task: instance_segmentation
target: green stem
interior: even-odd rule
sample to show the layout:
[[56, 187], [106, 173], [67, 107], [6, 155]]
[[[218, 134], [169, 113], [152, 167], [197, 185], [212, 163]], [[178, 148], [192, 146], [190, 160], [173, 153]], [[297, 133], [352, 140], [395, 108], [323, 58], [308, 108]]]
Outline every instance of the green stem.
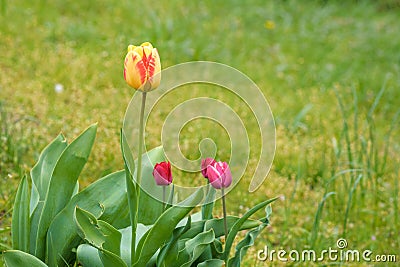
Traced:
[[225, 242], [226, 242], [228, 234], [227, 223], [227, 218], [226, 207], [225, 198], [224, 189], [223, 187], [221, 188], [222, 198], [223, 210], [224, 224], [225, 238]]
[[163, 213], [165, 210], [166, 204], [165, 200], [166, 201], [165, 199], [166, 195], [166, 186], [161, 187], [163, 188], [163, 200], [162, 198], [163, 202]]
[[131, 259], [131, 266], [135, 265], [134, 264], [135, 258], [136, 237], [136, 233], [138, 221], [139, 205], [140, 193], [140, 189], [142, 174], [142, 158], [143, 150], [144, 122], [143, 124], [144, 118], [144, 114], [146, 98], [146, 92], [142, 92], [142, 99], [140, 115], [139, 122], [139, 143], [138, 152], [137, 165], [136, 188], [136, 210], [135, 214], [134, 223], [132, 226], [132, 236]]

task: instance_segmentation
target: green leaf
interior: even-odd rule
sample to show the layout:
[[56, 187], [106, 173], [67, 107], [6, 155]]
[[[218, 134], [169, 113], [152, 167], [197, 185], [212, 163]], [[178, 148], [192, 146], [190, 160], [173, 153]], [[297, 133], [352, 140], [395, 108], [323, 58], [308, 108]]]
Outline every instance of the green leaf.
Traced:
[[203, 201], [207, 204], [203, 204], [202, 209], [202, 218], [203, 220], [212, 219], [213, 217], [212, 213], [214, 206], [215, 201], [216, 189], [209, 184], [207, 185], [208, 191], [205, 201]]
[[17, 250], [10, 250], [4, 252], [4, 259], [7, 267], [23, 267], [27, 266], [32, 267], [47, 267], [47, 265], [34, 256], [25, 252]]
[[86, 267], [102, 267], [106, 266], [119, 267], [127, 267], [127, 265], [116, 255], [108, 251], [99, 249], [87, 244], [81, 244], [77, 250], [77, 259], [80, 264]]
[[151, 258], [161, 245], [169, 239], [176, 226], [203, 198], [203, 191], [199, 189], [185, 200], [177, 205], [170, 208], [163, 213], [155, 223], [151, 229], [142, 237], [137, 247], [135, 262], [134, 266], [144, 266]]
[[108, 251], [99, 249], [91, 246], [87, 244], [83, 244], [78, 247], [76, 252], [78, 261], [82, 266], [89, 267], [102, 267], [106, 266], [119, 267], [126, 267], [127, 265], [116, 255]]
[[50, 180], [49, 187], [40, 217], [39, 221], [38, 230], [35, 242], [35, 255], [42, 260], [45, 258], [46, 236], [49, 226], [54, 218], [66, 205], [71, 199], [78, 177], [87, 161], [93, 145], [96, 134], [97, 127], [96, 123], [87, 129], [79, 136], [64, 150], [56, 164]]
[[[157, 147], [146, 153], [142, 157], [142, 173], [140, 198], [139, 203], [139, 207], [138, 222], [143, 224], [148, 225], [154, 224], [163, 212], [163, 203], [151, 196], [162, 196], [162, 187], [157, 185], [156, 184], [152, 175], [153, 170], [155, 163], [165, 161], [164, 151], [163, 151], [162, 147]], [[167, 188], [167, 192], [169, 195], [169, 188]], [[137, 164], [137, 159], [134, 163]]]
[[116, 229], [109, 224], [103, 221], [99, 220], [92, 214], [78, 207], [76, 207], [74, 215], [75, 222], [78, 227], [79, 231], [78, 232], [81, 237], [92, 245], [100, 249], [107, 250], [119, 256], [120, 255], [120, 251], [121, 233]]
[[250, 230], [246, 235], [244, 239], [240, 241], [236, 247], [236, 252], [234, 257], [230, 259], [229, 260], [228, 266], [233, 266], [237, 267], [240, 266], [241, 262], [247, 251], [249, 247], [253, 246], [255, 240], [261, 231], [265, 228], [266, 224], [261, 225], [255, 229]]
[[127, 267], [127, 266], [123, 260], [118, 256], [111, 252], [107, 250], [100, 250], [99, 248], [99, 252], [100, 258], [103, 264], [103, 266], [122, 267]]
[[24, 176], [21, 181], [16, 194], [13, 213], [12, 218], [12, 240], [13, 248], [19, 250], [27, 252], [29, 251], [29, 234], [30, 230], [29, 217], [29, 197], [28, 184], [26, 176]]
[[[132, 227], [130, 226], [123, 229], [118, 230], [122, 234], [121, 243], [121, 257], [126, 264], [130, 266], [131, 258], [131, 245], [132, 231]], [[146, 226], [142, 224], [138, 224], [137, 226], [136, 233], [136, 245], [144, 235], [151, 227], [152, 226]]]
[[61, 134], [60, 134], [42, 151], [38, 161], [31, 171], [31, 176], [32, 184], [30, 204], [30, 254], [35, 254], [36, 241], [39, 222], [50, 181], [54, 168], [58, 160], [62, 153], [68, 145], [65, 137]]
[[62, 153], [67, 146], [67, 142], [65, 138], [62, 134], [59, 134], [41, 153], [38, 161], [32, 169], [31, 172], [32, 186], [32, 190], [30, 208], [30, 213], [33, 213], [39, 201], [44, 201], [47, 193], [52, 173], [57, 162]]
[[[191, 228], [187, 232], [182, 235], [182, 238], [192, 238], [204, 231], [211, 229], [213, 229], [216, 237], [220, 237], [220, 236], [224, 235], [224, 225], [223, 218], [219, 218], [221, 219], [201, 220], [203, 221], [193, 222]], [[240, 230], [244, 230], [249, 229], [256, 227], [260, 225], [260, 221], [248, 219], [241, 225]], [[227, 224], [228, 230], [232, 228], [232, 226], [241, 218], [234, 216], [227, 216]]]
[[222, 267], [224, 263], [224, 261], [219, 259], [209, 259], [211, 260], [207, 260], [197, 265], [197, 267]]
[[121, 138], [120, 136], [121, 140], [121, 149], [124, 161], [124, 162], [128, 168], [132, 176], [134, 176], [133, 175], [135, 171], [135, 161], [134, 161], [130, 146], [129, 145], [124, 132], [122, 128], [120, 132]]
[[130, 225], [125, 183], [125, 171], [119, 171], [106, 176], [93, 183], [73, 197], [66, 207], [56, 216], [49, 228], [47, 239], [49, 265], [54, 266], [65, 266], [64, 260], [71, 263], [74, 259], [75, 255], [71, 250], [78, 246], [81, 241], [74, 222], [73, 215], [76, 206], [88, 211], [93, 214], [96, 218], [106, 221], [117, 228], [123, 228]]
[[266, 215], [265, 222], [255, 229], [249, 231], [244, 238], [240, 241], [236, 247], [236, 250], [235, 255], [233, 258], [229, 259], [228, 266], [240, 266], [241, 262], [247, 251], [250, 246], [254, 245], [255, 240], [257, 237], [261, 232], [269, 223], [269, 217], [271, 213], [271, 205], [266, 206]]
[[169, 242], [161, 249], [159, 254], [157, 258], [157, 266], [165, 266], [163, 265], [162, 265], [167, 255], [174, 255], [176, 259], [176, 257], [177, 253], [172, 253], [171, 251], [174, 247], [179, 238], [187, 231], [190, 229], [191, 223], [191, 216], [188, 216], [188, 218], [185, 226], [184, 227], [180, 227], [174, 230], [171, 238]]
[[89, 267], [104, 267], [99, 255], [98, 250], [98, 249], [90, 245], [86, 244], [82, 244], [78, 246], [76, 254], [77, 254], [77, 260], [82, 266]]
[[[208, 246], [208, 245], [214, 241], [215, 237], [213, 229], [210, 229], [210, 230], [203, 232], [191, 239], [186, 241], [185, 243], [184, 250], [180, 251], [178, 255], [177, 264], [178, 262], [179, 266], [185, 267], [189, 267], [204, 251]], [[181, 263], [180, 258], [181, 260], [181, 254], [183, 254], [184, 261]]]
[[[127, 191], [128, 203], [130, 218], [130, 222], [131, 226], [137, 227], [137, 221], [138, 217], [136, 213], [138, 212], [138, 205], [137, 196], [136, 185], [133, 180], [135, 165], [131, 151], [125, 135], [121, 128], [121, 139], [120, 144], [123, 157], [124, 164], [125, 170], [125, 178]], [[131, 248], [130, 254], [135, 254], [136, 240], [135, 236], [130, 238], [131, 239], [130, 250]], [[130, 233], [136, 235], [136, 232], [132, 232]]]
[[231, 229], [229, 231], [225, 246], [224, 259], [228, 259], [230, 252], [230, 250], [233, 244], [235, 238], [238, 232], [244, 223], [248, 220], [250, 216], [257, 212], [259, 210], [265, 207], [277, 199], [277, 197], [275, 197], [275, 198], [267, 200], [258, 204], [248, 211], [237, 221], [235, 223]]

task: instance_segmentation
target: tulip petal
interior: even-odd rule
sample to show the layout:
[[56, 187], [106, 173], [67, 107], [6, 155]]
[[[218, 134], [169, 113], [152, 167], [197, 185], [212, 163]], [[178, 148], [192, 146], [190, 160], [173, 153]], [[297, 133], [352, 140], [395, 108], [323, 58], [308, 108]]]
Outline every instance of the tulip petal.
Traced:
[[148, 74], [149, 80], [151, 84], [152, 89], [153, 89], [157, 88], [160, 84], [161, 78], [161, 67], [160, 58], [158, 52], [156, 48], [154, 48], [151, 53], [148, 59]]
[[146, 73], [141, 66], [144, 63], [139, 63], [142, 61], [140, 55], [135, 52], [136, 51], [132, 51], [127, 54], [127, 55], [125, 59], [124, 66], [124, 77], [127, 83], [131, 86], [136, 89], [138, 89], [142, 86], [143, 82], [146, 78]]

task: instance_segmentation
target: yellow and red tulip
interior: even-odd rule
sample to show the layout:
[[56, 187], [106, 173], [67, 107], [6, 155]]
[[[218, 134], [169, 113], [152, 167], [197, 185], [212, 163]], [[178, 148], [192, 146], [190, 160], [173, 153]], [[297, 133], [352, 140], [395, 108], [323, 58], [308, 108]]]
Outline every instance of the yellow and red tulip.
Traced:
[[127, 54], [125, 58], [124, 65], [124, 79], [126, 80], [127, 84], [137, 90], [147, 92], [157, 88], [159, 86], [161, 78], [161, 67], [160, 58], [157, 49], [152, 46], [150, 42], [145, 42], [139, 46], [129, 45]]

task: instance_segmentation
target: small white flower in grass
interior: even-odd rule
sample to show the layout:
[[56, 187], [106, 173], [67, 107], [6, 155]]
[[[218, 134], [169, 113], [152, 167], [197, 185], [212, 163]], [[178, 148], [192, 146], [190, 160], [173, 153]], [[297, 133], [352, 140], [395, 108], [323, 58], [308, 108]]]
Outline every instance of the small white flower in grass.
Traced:
[[372, 235], [371, 238], [372, 241], [376, 241], [376, 236], [374, 235]]
[[62, 93], [64, 89], [63, 85], [59, 83], [55, 84], [55, 85], [54, 89], [56, 93]]

